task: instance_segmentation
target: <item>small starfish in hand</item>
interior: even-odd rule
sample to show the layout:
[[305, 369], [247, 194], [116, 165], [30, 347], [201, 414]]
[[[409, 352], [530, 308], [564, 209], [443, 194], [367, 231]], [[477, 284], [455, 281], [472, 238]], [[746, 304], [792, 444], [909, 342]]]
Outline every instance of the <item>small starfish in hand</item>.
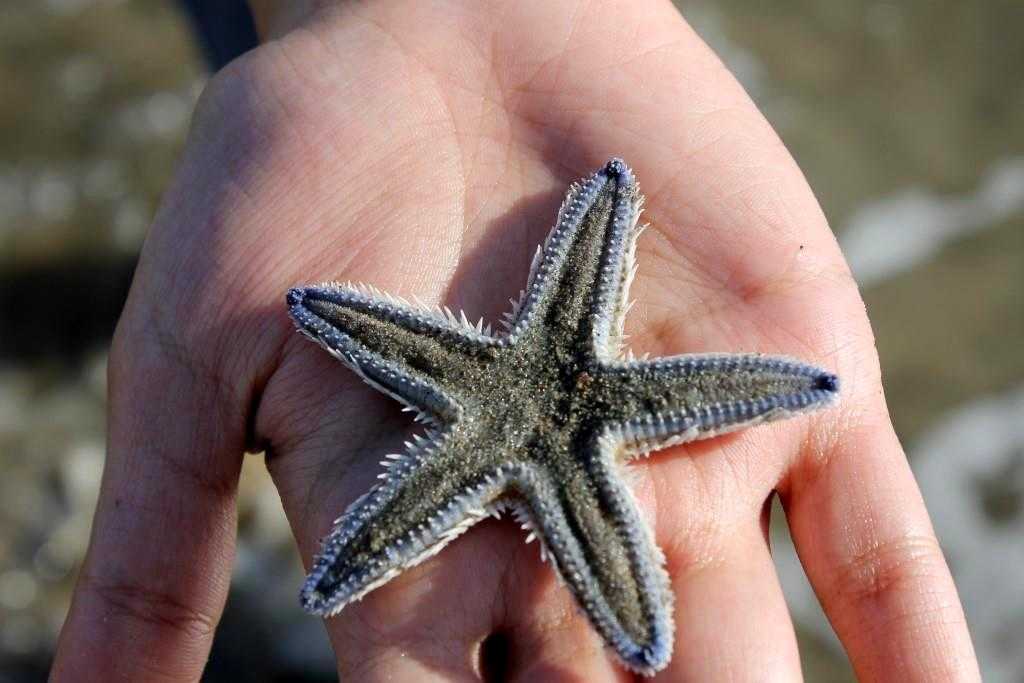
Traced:
[[662, 557], [623, 477], [623, 461], [650, 451], [822, 407], [838, 396], [838, 380], [833, 374], [791, 359], [748, 354], [683, 355], [642, 361], [621, 353], [642, 197], [631, 170], [615, 158], [605, 167], [570, 188], [551, 233], [535, 258], [527, 285], [500, 335], [443, 311], [432, 311], [362, 286], [331, 284], [291, 289], [286, 300], [297, 326], [369, 383], [404, 404], [429, 426], [402, 454], [389, 455], [381, 483], [349, 506], [324, 541], [301, 593], [303, 605], [311, 612], [328, 616], [432, 555], [477, 522], [506, 507], [529, 529], [596, 629], [628, 668], [649, 676], [666, 666], [673, 651], [672, 595]]

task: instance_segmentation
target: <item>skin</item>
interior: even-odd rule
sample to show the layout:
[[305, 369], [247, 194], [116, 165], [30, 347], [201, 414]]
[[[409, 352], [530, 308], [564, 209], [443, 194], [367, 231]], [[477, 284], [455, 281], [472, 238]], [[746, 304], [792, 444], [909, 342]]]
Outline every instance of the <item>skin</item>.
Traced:
[[[778, 139], [733, 78], [667, 2], [611, 3], [346, 2], [290, 3], [282, 11], [270, 0], [255, 5], [266, 43], [216, 75], [201, 98], [181, 165], [153, 223], [111, 351], [109, 451], [89, 550], [57, 649], [53, 680], [198, 680], [227, 594], [233, 555], [237, 483], [244, 450], [263, 450], [306, 564], [333, 518], [374, 481], [380, 454], [396, 451], [411, 430], [407, 415], [294, 332], [282, 302], [289, 285], [320, 279], [353, 279], [497, 320], [511, 289], [522, 286], [534, 248], [546, 234], [566, 184], [617, 154], [626, 157], [643, 184], [649, 230], [640, 238], [628, 331], [633, 350], [658, 355], [712, 351], [785, 353], [833, 370], [844, 380], [841, 403], [833, 410], [664, 451], [632, 465], [638, 499], [664, 551], [675, 594], [676, 652], [664, 680], [799, 680], [797, 644], [766, 541], [767, 501], [779, 494], [804, 567], [860, 678], [867, 680], [978, 680], [979, 674], [957, 593], [887, 413], [872, 334], [855, 284], [808, 185]], [[341, 675], [366, 680], [476, 680], [484, 638], [500, 633], [510, 679], [629, 680], [513, 523], [488, 521], [327, 623]]]

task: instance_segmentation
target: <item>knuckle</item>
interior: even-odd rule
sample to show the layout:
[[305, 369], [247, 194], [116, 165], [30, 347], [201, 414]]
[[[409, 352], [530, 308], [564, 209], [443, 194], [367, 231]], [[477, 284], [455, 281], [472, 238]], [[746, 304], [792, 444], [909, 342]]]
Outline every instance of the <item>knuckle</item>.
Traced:
[[164, 469], [170, 472], [184, 484], [184, 489], [199, 492], [207, 499], [215, 501], [233, 500], [237, 490], [237, 477], [232, 471], [224, 472], [223, 468], [213, 466], [202, 458], [196, 457], [192, 454], [188, 457], [182, 457], [160, 451], [156, 451]]
[[936, 576], [945, 575], [945, 561], [935, 536], [929, 535], [906, 535], [877, 545], [847, 559], [839, 566], [834, 584], [837, 593], [847, 602], [856, 603], [887, 602], [900, 596], [918, 594], [925, 583], [930, 583]]
[[83, 575], [82, 581], [84, 590], [97, 596], [105, 606], [109, 615], [155, 629], [175, 631], [191, 639], [203, 639], [211, 636], [216, 626], [216, 618], [212, 615], [189, 606], [187, 602], [170, 591], [163, 590], [137, 581], [104, 579], [93, 576]]

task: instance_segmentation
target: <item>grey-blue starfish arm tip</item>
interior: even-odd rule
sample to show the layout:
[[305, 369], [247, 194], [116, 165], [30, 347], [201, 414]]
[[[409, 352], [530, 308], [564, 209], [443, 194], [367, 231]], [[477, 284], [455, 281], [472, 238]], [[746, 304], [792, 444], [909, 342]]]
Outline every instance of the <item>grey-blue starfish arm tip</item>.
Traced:
[[378, 484], [348, 507], [325, 538], [300, 594], [303, 607], [327, 617], [435, 553], [478, 521], [508, 511], [535, 539], [590, 621], [627, 668], [651, 676], [669, 663], [674, 642], [673, 595], [662, 555], [622, 475], [625, 461], [658, 449], [821, 408], [837, 398], [840, 384], [836, 375], [790, 358], [752, 354], [703, 354], [637, 360], [624, 347], [624, 331], [642, 198], [632, 173], [621, 159], [613, 159], [597, 172], [570, 186], [553, 228], [532, 263], [527, 286], [497, 332], [440, 308], [428, 309], [364, 285], [334, 283], [292, 288], [285, 299], [297, 327], [374, 387], [399, 401], [428, 427], [400, 453], [386, 456]]

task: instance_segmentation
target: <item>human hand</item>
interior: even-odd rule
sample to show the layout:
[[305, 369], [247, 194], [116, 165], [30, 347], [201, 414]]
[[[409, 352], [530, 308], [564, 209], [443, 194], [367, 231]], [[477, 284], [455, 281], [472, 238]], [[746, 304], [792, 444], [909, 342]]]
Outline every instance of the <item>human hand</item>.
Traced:
[[[199, 678], [227, 592], [233, 555], [236, 487], [243, 450], [262, 450], [307, 563], [333, 518], [373, 483], [381, 455], [398, 449], [411, 427], [395, 405], [292, 331], [282, 296], [293, 284], [335, 278], [367, 282], [391, 292], [449, 304], [495, 321], [524, 282], [533, 250], [550, 229], [564, 186], [616, 154], [626, 157], [648, 196], [628, 331], [636, 352], [755, 351], [793, 355], [835, 371], [844, 380], [841, 404], [828, 412], [666, 450], [635, 464], [636, 491], [666, 555], [675, 595], [676, 646], [664, 678], [799, 678], [796, 642], [766, 542], [768, 500], [778, 491], [805, 568], [860, 677], [975, 680], [978, 676], [959, 601], [885, 407], [871, 332], [855, 285], [810, 190], [777, 138], [735, 82], [666, 1], [595, 6], [579, 4], [343, 3], [307, 15], [301, 2], [264, 21], [274, 38], [216, 76], [202, 98], [182, 162], [151, 229], [111, 352], [109, 452], [92, 539], [54, 665], [54, 679], [190, 680]], [[393, 580], [327, 622], [342, 674], [368, 679], [470, 678], [479, 676], [478, 648], [493, 633], [504, 637], [509, 677], [572, 676], [585, 680], [628, 678], [513, 524], [485, 521], [430, 560]]]

